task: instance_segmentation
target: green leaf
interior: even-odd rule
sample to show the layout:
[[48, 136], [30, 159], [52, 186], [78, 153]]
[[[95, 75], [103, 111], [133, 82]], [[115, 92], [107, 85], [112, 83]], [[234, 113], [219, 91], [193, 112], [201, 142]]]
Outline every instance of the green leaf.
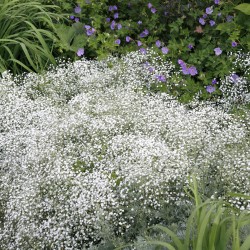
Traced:
[[250, 15], [250, 4], [246, 3], [242, 3], [242, 4], [236, 6], [235, 9], [236, 9], [242, 12], [247, 15]]

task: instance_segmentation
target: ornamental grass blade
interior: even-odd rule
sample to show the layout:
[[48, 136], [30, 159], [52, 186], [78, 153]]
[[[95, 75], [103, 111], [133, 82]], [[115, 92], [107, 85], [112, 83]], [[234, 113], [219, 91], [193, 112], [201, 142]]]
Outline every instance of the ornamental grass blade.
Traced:
[[148, 241], [149, 244], [160, 246], [167, 247], [168, 250], [178, 250], [170, 244], [166, 242], [154, 240], [155, 241]]
[[184, 246], [176, 234], [171, 230], [166, 227], [165, 227], [161, 225], [157, 225], [153, 226], [153, 228], [159, 229], [163, 231], [172, 238], [172, 239], [177, 247], [177, 249], [184, 249]]
[[250, 248], [250, 234], [245, 240], [243, 244], [241, 245], [240, 250], [249, 250]]

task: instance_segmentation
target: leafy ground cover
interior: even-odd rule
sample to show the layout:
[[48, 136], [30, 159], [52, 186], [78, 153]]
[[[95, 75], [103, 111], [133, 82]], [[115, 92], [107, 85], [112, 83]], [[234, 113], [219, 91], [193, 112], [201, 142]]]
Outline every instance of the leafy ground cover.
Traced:
[[[246, 108], [240, 119], [225, 111], [231, 102], [225, 94], [225, 105], [215, 106], [196, 101], [186, 105], [179, 103], [174, 97], [164, 93], [151, 93], [145, 90], [149, 83], [160, 80], [146, 67], [153, 66], [158, 75], [164, 75], [166, 82], [171, 82], [172, 77], [178, 78], [182, 74], [175, 70], [175, 66], [170, 62], [161, 61], [152, 50], [145, 53], [133, 52], [121, 58], [111, 57], [102, 61], [89, 61], [83, 59], [70, 64], [64, 62], [43, 74], [31, 73], [27, 75], [15, 77], [7, 73], [2, 76], [0, 87], [0, 121], [1, 125], [0, 150], [1, 170], [0, 185], [0, 218], [1, 224], [0, 243], [1, 249], [113, 249], [124, 243], [131, 242], [143, 235], [148, 226], [160, 223], [171, 227], [175, 224], [180, 232], [185, 229], [186, 221], [192, 207], [192, 201], [186, 191], [190, 184], [189, 175], [195, 175], [198, 181], [199, 191], [202, 196], [228, 202], [239, 210], [249, 210], [249, 199], [229, 196], [231, 192], [249, 195], [249, 121], [250, 115]], [[245, 80], [237, 79], [238, 83]]]

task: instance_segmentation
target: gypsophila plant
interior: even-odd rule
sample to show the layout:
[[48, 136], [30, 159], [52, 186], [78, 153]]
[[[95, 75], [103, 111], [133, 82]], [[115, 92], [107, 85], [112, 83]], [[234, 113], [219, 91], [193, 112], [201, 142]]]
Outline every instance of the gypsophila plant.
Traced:
[[[116, 242], [130, 242], [138, 237], [146, 227], [160, 222], [166, 225], [185, 222], [190, 206], [190, 198], [184, 191], [188, 183], [188, 176], [193, 173], [197, 176], [204, 197], [219, 197], [227, 201], [229, 192], [248, 194], [250, 188], [249, 179], [249, 115], [244, 121], [238, 120], [221, 109], [211, 106], [199, 105], [191, 109], [166, 93], [149, 93], [145, 90], [150, 83], [171, 85], [172, 78], [178, 78], [180, 74], [174, 73], [174, 66], [170, 63], [163, 62], [159, 64], [155, 53], [148, 50], [146, 54], [134, 52], [120, 58], [110, 57], [102, 61], [88, 61], [84, 59], [71, 63], [61, 62], [59, 66], [41, 74], [31, 74], [15, 77], [6, 71], [0, 81], [0, 249], [85, 249], [108, 245], [118, 246]], [[246, 199], [231, 203], [243, 210], [249, 209], [249, 200]]]

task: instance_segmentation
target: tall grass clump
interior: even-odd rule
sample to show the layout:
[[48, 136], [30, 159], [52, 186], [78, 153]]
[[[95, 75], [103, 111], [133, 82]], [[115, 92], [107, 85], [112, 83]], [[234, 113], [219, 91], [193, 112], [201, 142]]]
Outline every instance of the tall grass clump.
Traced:
[[48, 5], [42, 4], [38, 1], [6, 0], [1, 0], [0, 3], [0, 67], [0, 73], [9, 70], [13, 73], [16, 74], [26, 71], [32, 72], [30, 71], [40, 72], [45, 69], [51, 64], [55, 64], [56, 62], [54, 57], [53, 48], [57, 39], [55, 31], [54, 23], [62, 19], [56, 12], [58, 7], [54, 5]]
[[168, 93], [148, 93], [149, 84], [164, 84], [170, 88], [177, 84], [180, 74], [173, 64], [159, 58], [156, 53], [148, 50], [146, 54], [133, 52], [119, 58], [110, 57], [102, 61], [88, 61], [84, 59], [68, 64], [62, 61], [57, 67], [41, 74], [32, 73], [17, 77], [5, 72], [0, 81], [0, 249], [81, 249], [96, 248], [103, 249], [109, 245], [111, 250], [123, 242], [131, 242], [144, 232], [148, 226], [160, 223], [167, 225], [185, 223], [190, 211], [190, 198], [185, 192], [189, 175], [196, 174], [201, 194], [205, 197], [220, 198], [243, 210], [249, 210], [249, 199], [230, 199], [228, 192], [248, 194], [250, 186], [249, 181], [249, 157], [250, 153], [249, 126], [249, 113], [241, 121], [217, 106], [193, 103], [189, 106], [180, 103]]
[[[195, 203], [195, 207], [192, 212], [187, 222], [185, 234], [183, 237], [178, 236], [175, 232], [161, 225], [154, 226], [153, 228], [162, 231], [171, 238], [168, 242], [166, 242], [159, 240], [149, 240], [148, 244], [159, 246], [157, 249], [176, 249], [180, 250], [193, 249], [205, 249], [223, 250], [230, 249], [247, 250], [250, 246], [250, 235], [244, 235], [244, 231], [249, 233], [250, 229], [250, 215], [249, 211], [242, 211], [233, 207], [229, 203], [219, 200], [213, 200], [209, 199], [203, 202], [198, 192], [197, 182], [194, 178], [191, 189], [193, 197]], [[249, 198], [249, 196], [245, 198]]]

